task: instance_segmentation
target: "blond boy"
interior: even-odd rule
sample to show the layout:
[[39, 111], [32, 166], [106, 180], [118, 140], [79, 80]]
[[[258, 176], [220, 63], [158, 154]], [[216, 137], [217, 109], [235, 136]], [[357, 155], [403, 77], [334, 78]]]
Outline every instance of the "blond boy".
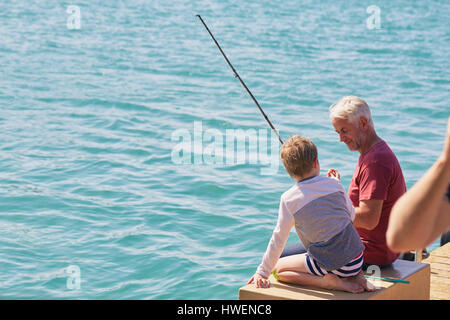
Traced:
[[[281, 281], [298, 284], [309, 285], [330, 289], [341, 290], [356, 293], [375, 290], [373, 286], [367, 282], [362, 273], [364, 247], [352, 223], [355, 216], [355, 211], [339, 180], [339, 175], [336, 170], [332, 169], [328, 172], [328, 177], [320, 177], [320, 168], [316, 147], [309, 138], [293, 136], [284, 143], [281, 149], [280, 155], [286, 170], [290, 176], [296, 180], [296, 184], [282, 195], [280, 203], [278, 221], [261, 263], [247, 284], [254, 282], [257, 287], [270, 287], [268, 277], [273, 270]], [[290, 230], [294, 225], [297, 234], [308, 252], [279, 258], [289, 236]]]

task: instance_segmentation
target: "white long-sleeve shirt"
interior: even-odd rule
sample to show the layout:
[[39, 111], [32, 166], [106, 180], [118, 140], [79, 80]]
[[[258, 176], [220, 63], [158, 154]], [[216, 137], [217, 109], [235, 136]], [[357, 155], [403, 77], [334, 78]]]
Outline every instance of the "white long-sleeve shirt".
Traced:
[[[337, 179], [318, 176], [299, 181], [281, 196], [277, 223], [261, 263], [256, 272], [267, 278], [274, 268], [281, 254], [288, 239], [290, 231], [294, 225], [300, 239], [307, 250], [311, 248], [310, 254], [320, 262], [325, 266], [340, 264], [349, 256], [353, 256], [348, 261], [361, 251], [362, 243], [358, 243], [353, 232], [357, 235], [353, 225], [349, 226], [355, 216], [355, 210], [342, 185]], [[325, 251], [329, 248], [336, 249], [336, 245], [349, 253], [338, 258], [332, 255], [342, 253]], [[341, 237], [335, 237], [340, 234], [350, 239], [352, 243]]]

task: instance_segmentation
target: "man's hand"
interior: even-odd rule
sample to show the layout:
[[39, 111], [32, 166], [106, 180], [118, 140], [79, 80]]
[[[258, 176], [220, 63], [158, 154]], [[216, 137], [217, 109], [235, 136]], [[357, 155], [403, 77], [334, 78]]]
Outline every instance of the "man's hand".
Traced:
[[269, 282], [268, 278], [265, 278], [261, 275], [257, 273], [255, 273], [247, 283], [247, 284], [251, 284], [254, 281], [256, 288], [269, 288], [270, 286], [270, 280]]
[[327, 175], [329, 175], [327, 176], [331, 178], [335, 178], [339, 180], [340, 180], [340, 176], [339, 172], [335, 169], [329, 169]]

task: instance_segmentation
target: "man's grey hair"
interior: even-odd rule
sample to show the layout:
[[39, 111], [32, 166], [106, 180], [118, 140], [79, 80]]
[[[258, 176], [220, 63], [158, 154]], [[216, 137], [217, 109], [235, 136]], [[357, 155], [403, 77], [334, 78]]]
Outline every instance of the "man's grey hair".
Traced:
[[335, 104], [331, 105], [329, 109], [330, 113], [330, 119], [337, 118], [346, 119], [356, 125], [357, 125], [361, 117], [365, 117], [368, 121], [368, 122], [373, 128], [373, 123], [370, 110], [368, 104], [362, 99], [356, 96], [345, 96]]

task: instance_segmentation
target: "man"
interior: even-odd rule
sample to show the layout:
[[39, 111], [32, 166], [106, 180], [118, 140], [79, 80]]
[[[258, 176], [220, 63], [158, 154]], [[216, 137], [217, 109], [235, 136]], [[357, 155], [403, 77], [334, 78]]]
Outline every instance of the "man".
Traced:
[[390, 250], [386, 242], [386, 234], [391, 210], [396, 201], [406, 192], [405, 182], [400, 165], [395, 155], [386, 143], [376, 134], [369, 107], [363, 99], [355, 96], [346, 96], [330, 108], [330, 117], [334, 128], [339, 135], [340, 141], [345, 143], [350, 151], [358, 151], [360, 156], [349, 187], [348, 194], [355, 208], [355, 217], [354, 224], [365, 247], [364, 255], [366, 264], [383, 266], [391, 264], [400, 255]]

